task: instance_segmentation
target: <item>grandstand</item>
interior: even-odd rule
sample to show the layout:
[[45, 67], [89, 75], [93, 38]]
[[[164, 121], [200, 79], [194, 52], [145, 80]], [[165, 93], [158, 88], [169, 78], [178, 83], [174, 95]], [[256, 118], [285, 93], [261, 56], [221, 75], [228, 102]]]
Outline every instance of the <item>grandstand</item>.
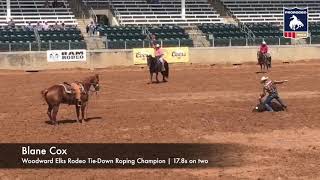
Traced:
[[213, 8], [208, 2], [207, 0], [185, 0], [185, 10], [181, 4], [182, 0], [160, 0], [154, 3], [149, 3], [145, 0], [124, 0], [122, 1], [118, 0], [114, 1], [108, 0], [83, 0], [87, 5], [96, 8], [107, 7], [112, 8], [113, 11], [120, 24], [125, 25], [137, 25], [135, 24], [143, 25], [147, 24], [158, 25], [168, 24], [189, 25], [207, 23], [221, 23], [223, 19]]
[[[60, 1], [56, 5], [53, 1], [41, 0], [26, 0], [22, 1], [16, 0], [11, 0], [9, 6], [6, 0], [0, 0], [0, 36], [0, 51], [27, 51], [31, 50], [35, 51], [53, 49], [73, 49], [86, 48], [86, 44], [80, 30], [76, 28], [77, 22], [73, 13], [70, 8], [67, 0]], [[52, 27], [48, 29], [39, 28], [39, 25], [43, 25], [44, 21], [45, 22]], [[14, 27], [7, 27], [9, 19], [12, 19], [14, 23]], [[27, 25], [35, 26], [32, 28], [26, 28]], [[56, 23], [60, 26], [58, 27], [53, 27]]]
[[11, 0], [9, 6], [11, 14], [7, 15], [7, 0], [0, 0], [0, 25], [5, 25], [9, 17], [13, 19], [16, 25], [25, 25], [29, 23], [35, 24], [38, 22], [42, 22], [46, 21], [50, 24], [54, 24], [56, 22], [63, 22], [67, 25], [77, 25], [77, 22], [70, 8], [67, 0], [60, 1], [64, 6], [52, 7], [52, 1], [42, 0], [22, 0], [24, 1], [16, 0]]
[[[186, 46], [190, 47], [197, 46], [256, 46], [264, 39], [271, 45], [290, 45], [293, 41], [282, 37], [283, 7], [308, 7], [310, 24], [309, 29], [311, 37], [299, 43], [312, 44], [320, 43], [320, 0], [311, 0], [295, 1], [283, 0], [279, 1], [273, 0], [121, 0], [59, 0], [57, 5], [54, 0], [11, 0], [9, 5], [7, 0], [0, 0], [0, 51], [16, 51], [87, 48], [94, 49], [98, 48], [121, 49], [151, 47], [151, 36], [155, 35], [155, 41], [165, 47], [172, 46]], [[101, 9], [108, 10], [109, 23], [115, 21], [118, 26], [113, 26], [109, 24], [100, 24], [98, 30], [99, 36], [92, 37], [86, 36], [86, 24], [98, 19], [94, 12]], [[33, 26], [46, 21], [50, 25], [65, 23], [66, 28], [51, 28], [47, 30], [35, 28], [31, 30], [24, 27], [30, 22]], [[75, 6], [79, 2], [86, 12], [90, 11], [91, 17], [81, 17], [80, 22], [76, 18]], [[12, 18], [15, 24], [15, 28], [8, 28], [8, 21]], [[91, 44], [100, 41], [100, 46]]]
[[100, 35], [107, 36], [107, 42], [106, 46], [110, 49], [129, 48], [136, 48], [151, 47], [151, 38], [149, 34], [155, 35], [155, 42], [160, 44], [164, 47], [177, 46], [187, 46], [192, 47], [193, 43], [189, 36], [184, 29], [178, 26], [174, 25], [152, 26], [142, 27], [144, 26], [136, 26], [129, 25], [122, 27], [116, 27], [104, 26], [100, 28]]

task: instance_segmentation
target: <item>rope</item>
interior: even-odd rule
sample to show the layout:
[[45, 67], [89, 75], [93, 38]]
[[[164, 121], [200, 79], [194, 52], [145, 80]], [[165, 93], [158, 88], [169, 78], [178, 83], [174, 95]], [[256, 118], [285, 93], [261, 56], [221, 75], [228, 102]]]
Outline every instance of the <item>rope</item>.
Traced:
[[97, 91], [93, 90], [90, 90], [89, 88], [88, 95], [88, 99], [85, 111], [85, 119], [89, 118], [88, 117], [88, 112], [89, 102], [90, 92], [96, 92], [96, 96], [95, 101], [97, 97]]
[[86, 114], [88, 114], [89, 100], [88, 98], [88, 100], [85, 111], [85, 119], [88, 120], [88, 115]]

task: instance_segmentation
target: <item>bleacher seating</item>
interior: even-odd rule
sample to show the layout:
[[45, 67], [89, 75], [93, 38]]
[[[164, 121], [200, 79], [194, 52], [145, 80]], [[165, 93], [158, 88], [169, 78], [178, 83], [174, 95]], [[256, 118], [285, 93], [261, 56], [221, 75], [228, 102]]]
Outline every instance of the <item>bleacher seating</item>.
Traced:
[[6, 27], [1, 27], [0, 30], [0, 51], [10, 51], [8, 50], [14, 51], [25, 50], [29, 50], [30, 46], [29, 44], [36, 45], [36, 40], [35, 36], [34, 31], [25, 30], [25, 29], [18, 27], [14, 29], [9, 29]]
[[[53, 49], [57, 50], [62, 49], [60, 50], [67, 49], [84, 49], [86, 48], [86, 44], [82, 35], [79, 29], [73, 27], [69, 27], [64, 30], [58, 29], [52, 29], [47, 31], [43, 30], [38, 32], [41, 43], [41, 48], [42, 50]], [[70, 48], [69, 46], [70, 43]]]
[[311, 34], [311, 36], [320, 36], [320, 22], [311, 22], [313, 23], [309, 23], [309, 30]]
[[[54, 0], [10, 0], [11, 15], [10, 18], [12, 18], [15, 24], [15, 28], [7, 28], [7, 19], [6, 14], [7, 4], [6, 0], [0, 0], [0, 27], [2, 27], [0, 30], [1, 37], [0, 38], [0, 51], [33, 51], [53, 49], [78, 49], [86, 48], [86, 44], [82, 35], [79, 29], [75, 28], [77, 24], [75, 17], [70, 8], [67, 0], [58, 0], [59, 5], [57, 6], [52, 4]], [[31, 24], [32, 25], [36, 25], [39, 21], [41, 25], [45, 20], [49, 25], [53, 25], [57, 22], [60, 26], [64, 22], [66, 29], [57, 30], [40, 31], [26, 30], [25, 25]]]
[[1, 27], [3, 28], [0, 28], [0, 43], [4, 43], [21, 42], [32, 42], [36, 41], [35, 36], [33, 31], [22, 29], [24, 28], [18, 28], [20, 27], [13, 29], [9, 29], [5, 27]]
[[[0, 28], [0, 51], [30, 51], [47, 50], [52, 49], [50, 50], [69, 49], [86, 49], [86, 44], [82, 35], [79, 29], [72, 27], [67, 27], [65, 30], [61, 29], [57, 29], [53, 30], [53, 29], [45, 31], [44, 30], [36, 32], [32, 30], [28, 30], [23, 27], [18, 26], [14, 29], [4, 26]], [[37, 40], [37, 34], [40, 35]]]
[[134, 25], [129, 25], [125, 26], [113, 27], [107, 26], [103, 26], [99, 28], [100, 34], [102, 36], [107, 36], [108, 46], [109, 49], [134, 48], [150, 47], [150, 34], [155, 35], [157, 43], [162, 43], [162, 47], [181, 46], [193, 46], [193, 43], [189, 36], [185, 31], [185, 30], [178, 26], [167, 25], [161, 26], [153, 26], [145, 27]]
[[240, 21], [246, 23], [251, 22], [272, 22], [283, 23], [283, 8], [286, 7], [290, 8], [299, 7], [303, 8], [308, 7], [309, 15], [309, 21], [311, 22], [320, 21], [320, 0], [305, 0], [301, 1], [295, 0], [296, 1], [288, 0], [280, 0], [282, 1], [276, 0], [221, 0], [224, 4]]
[[[218, 46], [256, 46], [260, 44], [263, 40], [267, 41], [269, 45], [277, 45], [281, 44], [286, 45], [291, 44], [290, 39], [286, 39], [282, 37], [283, 35], [278, 24], [270, 23], [251, 23], [246, 26], [255, 34], [256, 38], [252, 39], [248, 38], [247, 34], [241, 30], [238, 26], [231, 24], [204, 24], [197, 27], [205, 34], [211, 45]], [[211, 34], [213, 39], [210, 38]]]
[[181, 0], [159, 0], [159, 3], [149, 3], [145, 0], [104, 0], [83, 0], [85, 4], [86, 4], [95, 8], [98, 8], [110, 6], [113, 10], [118, 20], [121, 25], [148, 24], [175, 24], [188, 25], [192, 24], [213, 23], [222, 22], [222, 18], [219, 17], [219, 15], [208, 2], [207, 0], [186, 0], [186, 13], [185, 18], [181, 17]]
[[310, 40], [311, 37], [311, 44], [320, 44], [320, 22], [311, 22], [310, 24], [309, 22], [309, 27], [310, 37], [308, 39]]
[[[45, 4], [46, 0], [11, 0], [10, 4], [11, 10], [11, 17], [14, 21], [16, 25], [25, 25], [29, 22], [35, 24], [38, 22], [42, 22], [46, 21], [50, 24], [54, 24], [56, 22], [63, 22], [67, 25], [76, 25], [77, 23], [75, 17], [72, 12], [70, 8], [67, 0], [61, 0], [58, 2], [63, 2], [64, 7], [50, 7], [52, 3], [52, 0], [48, 1], [50, 3], [46, 6]], [[6, 0], [0, 0], [0, 26], [6, 25], [7, 22], [6, 17]]]
[[212, 34], [214, 38], [245, 38], [246, 36], [247, 35], [243, 32], [242, 32], [240, 28], [233, 24], [204, 24], [198, 26], [201, 31], [208, 35], [211, 34]]
[[249, 23], [245, 25], [254, 33], [256, 37], [260, 38], [273, 37], [279, 37], [283, 36], [282, 28], [279, 24], [273, 23]]
[[6, 3], [4, 3], [4, 0], [0, 0], [0, 24], [3, 24], [1, 23], [6, 22]]
[[198, 26], [198, 27], [202, 32], [206, 34], [206, 36], [212, 46], [213, 42], [210, 38], [211, 34], [215, 42], [215, 46], [226, 46], [233, 45], [231, 44], [230, 43], [230, 39], [233, 39], [236, 44], [233, 44], [234, 45], [245, 46], [246, 44], [246, 33], [242, 32], [240, 28], [237, 26], [233, 24], [203, 24]]

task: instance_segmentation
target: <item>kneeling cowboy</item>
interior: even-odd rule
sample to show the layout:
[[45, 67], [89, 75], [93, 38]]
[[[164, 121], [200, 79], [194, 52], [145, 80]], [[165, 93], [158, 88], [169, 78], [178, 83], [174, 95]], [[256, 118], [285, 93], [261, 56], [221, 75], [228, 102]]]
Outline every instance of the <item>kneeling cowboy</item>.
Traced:
[[71, 85], [75, 92], [75, 97], [77, 102], [76, 103], [76, 104], [79, 108], [81, 105], [81, 85], [77, 82], [73, 82], [75, 83], [71, 83]]
[[266, 94], [267, 91], [268, 95], [264, 102], [263, 103], [267, 109], [268, 111], [272, 112], [274, 111], [271, 106], [270, 104], [273, 99], [275, 99], [279, 102], [282, 107], [286, 109], [287, 107], [280, 98], [278, 94], [277, 89], [275, 85], [277, 84], [281, 84], [288, 81], [289, 80], [277, 81], [273, 81], [267, 77], [262, 76], [264, 77], [261, 78], [261, 82], [263, 85], [263, 91], [259, 98], [261, 100]]

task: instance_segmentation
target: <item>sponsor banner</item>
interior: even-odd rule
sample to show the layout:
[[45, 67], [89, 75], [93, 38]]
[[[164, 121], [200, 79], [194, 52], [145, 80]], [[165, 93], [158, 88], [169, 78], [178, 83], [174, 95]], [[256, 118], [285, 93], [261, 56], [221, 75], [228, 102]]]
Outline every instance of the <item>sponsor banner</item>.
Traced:
[[[169, 63], [178, 63], [189, 62], [189, 48], [187, 47], [171, 47], [169, 48], [163, 48], [164, 54], [164, 59]], [[134, 64], [147, 64], [147, 58], [146, 60], [147, 55], [151, 55], [154, 56], [155, 52], [156, 51], [152, 48], [141, 48], [139, 49], [133, 49], [133, 56]]]
[[65, 62], [82, 61], [86, 61], [86, 50], [85, 50], [79, 49], [81, 50], [48, 50], [47, 53], [47, 61], [50, 62]]
[[294, 38], [292, 39], [299, 38], [307, 38], [308, 36], [308, 8], [284, 8], [283, 13], [284, 11], [283, 17], [284, 15], [284, 29], [283, 36], [286, 38]]
[[147, 56], [150, 55], [154, 56], [154, 49], [152, 48], [141, 48], [137, 49], [133, 49], [133, 56], [134, 64], [147, 64]]

